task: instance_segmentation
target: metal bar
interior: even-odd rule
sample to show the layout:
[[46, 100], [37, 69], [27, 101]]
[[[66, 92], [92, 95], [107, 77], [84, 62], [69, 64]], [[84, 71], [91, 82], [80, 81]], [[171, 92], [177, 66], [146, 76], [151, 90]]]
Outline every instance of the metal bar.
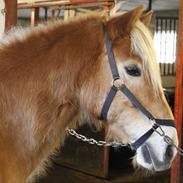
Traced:
[[[170, 54], [168, 48], [169, 50], [169, 45], [167, 44], [166, 49], [166, 58], [168, 62], [168, 70], [167, 68], [168, 75], [171, 75], [171, 69], [173, 60], [170, 60], [171, 56], [169, 59]], [[169, 43], [170, 43], [171, 39], [170, 37], [171, 33], [170, 20], [171, 19], [167, 19], [167, 31], [168, 35], [166, 36], [167, 40], [167, 43]]]
[[[170, 30], [171, 36], [174, 36], [172, 34], [173, 32], [172, 27], [172, 23], [173, 21], [170, 17], [169, 21], [170, 20], [169, 28]], [[173, 76], [173, 64], [175, 60], [173, 60], [173, 63], [172, 63], [169, 71], [171, 76], [172, 74]], [[171, 55], [173, 59], [174, 57], [174, 51], [172, 48], [172, 52]], [[173, 46], [174, 48], [174, 43]], [[173, 40], [173, 42], [174, 42], [174, 41]]]
[[[175, 49], [175, 54], [177, 51], [177, 47], [176, 43], [178, 39], [178, 24], [179, 24], [178, 20], [179, 19], [175, 20], [175, 28], [176, 32], [175, 37], [175, 46], [176, 44]], [[174, 71], [176, 74], [176, 69], [177, 65], [175, 62], [175, 66]]]
[[[175, 46], [176, 42], [176, 34], [174, 34], [174, 54], [176, 54], [176, 44]], [[175, 19], [173, 26], [174, 33], [176, 30], [176, 21]], [[176, 65], [174, 63], [174, 73], [176, 73]]]
[[163, 42], [164, 47], [163, 48], [163, 59], [164, 65], [163, 63], [164, 67], [163, 75], [166, 75], [166, 23], [166, 19], [163, 18], [163, 28], [162, 32], [164, 32], [165, 34], [165, 36]]
[[[161, 35], [160, 42], [160, 49], [161, 47], [160, 52], [160, 62], [163, 63], [162, 57], [163, 59], [162, 54], [163, 56], [162, 49], [162, 37]], [[163, 23], [162, 19], [159, 19], [160, 29], [160, 33], [162, 36], [163, 27]], [[161, 74], [164, 75], [164, 64], [161, 64]]]
[[[175, 103], [175, 116], [178, 135], [179, 143], [181, 147], [183, 145], [182, 142], [183, 135], [182, 131], [183, 125], [183, 51], [182, 53], [183, 47], [183, 1], [181, 0], [178, 2], [180, 3], [179, 10], [179, 27], [177, 49], [177, 58], [176, 77], [176, 84]], [[182, 182], [183, 178], [182, 170], [183, 166], [183, 158], [178, 155], [177, 156], [173, 164], [171, 171], [171, 183], [178, 183]]]
[[167, 20], [169, 19], [164, 19], [165, 23], [165, 31], [164, 29], [165, 33], [165, 48], [164, 53], [165, 63], [166, 61], [165, 66], [165, 73], [163, 74], [168, 75], [168, 66], [167, 53], [167, 46], [168, 40], [167, 39], [168, 25]]

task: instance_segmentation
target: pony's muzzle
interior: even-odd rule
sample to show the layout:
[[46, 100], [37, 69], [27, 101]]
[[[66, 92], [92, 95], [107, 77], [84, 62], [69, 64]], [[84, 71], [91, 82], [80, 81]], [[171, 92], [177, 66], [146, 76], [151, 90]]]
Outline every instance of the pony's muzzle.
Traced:
[[144, 146], [143, 144], [141, 151], [143, 155], [144, 162], [147, 164], [151, 165], [152, 169], [152, 170], [157, 171], [161, 171], [169, 169], [171, 165], [172, 161], [174, 157], [174, 153], [175, 149], [172, 145], [167, 145], [165, 152], [163, 156], [163, 159], [160, 160], [160, 158], [157, 153], [156, 155], [153, 150], [149, 144], [145, 144]]

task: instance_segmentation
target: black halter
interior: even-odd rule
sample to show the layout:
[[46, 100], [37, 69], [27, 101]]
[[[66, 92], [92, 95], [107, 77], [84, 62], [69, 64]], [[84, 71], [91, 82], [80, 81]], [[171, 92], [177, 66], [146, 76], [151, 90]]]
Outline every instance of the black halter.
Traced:
[[133, 94], [126, 86], [123, 82], [119, 87], [114, 84], [116, 82], [114, 81], [120, 80], [119, 72], [118, 71], [115, 60], [114, 55], [112, 49], [112, 44], [108, 36], [107, 31], [105, 31], [105, 45], [111, 70], [113, 78], [113, 85], [110, 90], [106, 98], [102, 108], [101, 117], [102, 120], [107, 120], [107, 115], [112, 102], [117, 92], [117, 91], [121, 91], [131, 102], [136, 108], [140, 111], [148, 118], [153, 121], [154, 121], [152, 128], [149, 130], [133, 143], [131, 144], [130, 145], [130, 146], [132, 150], [136, 150], [152, 135], [154, 131], [161, 126], [168, 126], [176, 128], [175, 127], [175, 123], [173, 120], [167, 119], [157, 119], [143, 106]]

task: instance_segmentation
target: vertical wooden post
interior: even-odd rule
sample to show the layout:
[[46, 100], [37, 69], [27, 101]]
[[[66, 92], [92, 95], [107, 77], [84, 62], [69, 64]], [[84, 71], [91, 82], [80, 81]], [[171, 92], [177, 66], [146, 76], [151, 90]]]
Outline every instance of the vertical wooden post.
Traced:
[[5, 28], [5, 5], [4, 0], [0, 0], [0, 38], [4, 32]]
[[75, 17], [76, 15], [76, 11], [74, 10], [64, 10], [64, 21], [69, 20], [71, 18]]
[[37, 24], [39, 20], [39, 8], [33, 8], [31, 12], [31, 26], [33, 26], [37, 25]]
[[16, 25], [17, 21], [17, 0], [10, 0], [12, 1], [8, 0], [5, 0], [5, 7], [6, 11], [5, 16], [5, 29], [6, 31], [10, 29], [11, 28]]
[[[177, 51], [177, 55], [176, 74], [176, 85], [175, 104], [175, 117], [177, 125], [177, 127], [179, 142], [180, 147], [183, 147], [183, 132], [182, 134], [183, 126], [183, 0], [180, 0], [179, 13], [179, 29], [178, 36]], [[178, 154], [171, 169], [171, 183], [181, 183], [183, 180], [183, 157], [180, 157]]]

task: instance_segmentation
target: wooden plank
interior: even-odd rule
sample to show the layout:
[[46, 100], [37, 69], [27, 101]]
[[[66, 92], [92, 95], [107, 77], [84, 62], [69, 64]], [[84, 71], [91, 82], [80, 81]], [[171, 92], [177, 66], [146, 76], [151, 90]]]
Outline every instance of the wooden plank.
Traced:
[[114, 3], [110, 2], [112, 3], [105, 3], [107, 2], [103, 3], [91, 4], [87, 4], [83, 5], [85, 4], [81, 5], [72, 5], [74, 6], [70, 5], [66, 5], [58, 8], [54, 8], [53, 10], [72, 10], [82, 8], [91, 9], [92, 11], [92, 8], [101, 7], [103, 7], [105, 9], [106, 6], [107, 11], [113, 8]]
[[[183, 137], [182, 129], [183, 127], [182, 121], [183, 119], [183, 50], [182, 52], [183, 48], [183, 1], [181, 0], [180, 0], [179, 17], [179, 31], [178, 35], [177, 52], [177, 57], [176, 76], [176, 85], [175, 104], [175, 117], [177, 125], [178, 136], [179, 142], [180, 147], [183, 147], [182, 141]], [[183, 167], [183, 158], [178, 155], [175, 160], [171, 170], [171, 183], [179, 183], [183, 181], [182, 169]]]
[[108, 5], [108, 3], [114, 3], [114, 0], [97, 0], [99, 1], [95, 0], [82, 0], [80, 1], [53, 1], [42, 2], [32, 3], [19, 3], [18, 5], [18, 9], [25, 8], [31, 8], [42, 7], [57, 6], [61, 6], [68, 5], [66, 6], [75, 5], [79, 5], [88, 3], [88, 7], [89, 5], [93, 5], [93, 7], [95, 3], [98, 4], [104, 4]]
[[57, 1], [71, 1], [69, 0], [18, 0], [18, 4], [26, 4], [30, 3], [28, 4], [33, 3], [44, 3], [52, 1], [56, 2]]
[[6, 11], [5, 18], [5, 29], [6, 31], [10, 29], [14, 26], [16, 25], [17, 21], [17, 0], [10, 0], [12, 1], [8, 0], [5, 0], [5, 7]]

